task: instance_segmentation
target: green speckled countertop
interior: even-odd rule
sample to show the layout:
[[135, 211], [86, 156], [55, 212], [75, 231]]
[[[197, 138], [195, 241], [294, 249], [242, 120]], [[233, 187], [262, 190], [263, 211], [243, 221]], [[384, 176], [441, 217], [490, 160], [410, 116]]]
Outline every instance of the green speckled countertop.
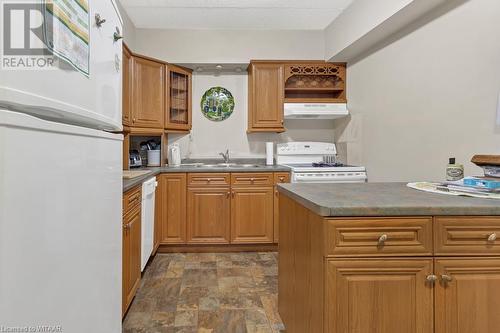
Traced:
[[437, 215], [500, 215], [500, 200], [474, 198], [430, 193], [408, 188], [405, 183], [367, 183], [345, 184], [328, 184], [303, 183], [299, 184], [280, 184], [277, 190], [295, 200], [319, 215], [327, 217], [366, 216], [415, 216], [424, 215], [428, 216]]

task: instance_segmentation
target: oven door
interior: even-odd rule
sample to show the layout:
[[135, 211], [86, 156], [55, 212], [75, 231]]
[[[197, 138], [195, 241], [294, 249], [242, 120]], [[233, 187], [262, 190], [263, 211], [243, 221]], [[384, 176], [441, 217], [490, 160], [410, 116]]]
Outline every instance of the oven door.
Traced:
[[292, 172], [292, 182], [295, 183], [363, 183], [367, 181], [367, 177], [366, 172]]

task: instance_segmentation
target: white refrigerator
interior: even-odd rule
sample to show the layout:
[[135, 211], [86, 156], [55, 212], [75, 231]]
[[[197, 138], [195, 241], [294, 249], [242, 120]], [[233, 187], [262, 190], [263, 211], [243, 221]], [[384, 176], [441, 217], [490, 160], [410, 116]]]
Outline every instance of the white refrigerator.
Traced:
[[121, 333], [122, 253], [122, 135], [107, 132], [103, 129], [121, 131], [121, 71], [116, 62], [121, 62], [122, 50], [121, 40], [115, 41], [113, 35], [117, 27], [121, 30], [122, 22], [115, 4], [112, 0], [94, 0], [89, 2], [91, 18], [98, 13], [107, 20], [100, 28], [92, 22], [90, 29], [91, 43], [90, 78], [69, 69], [42, 71], [0, 71], [0, 330], [25, 332], [40, 331], [82, 333], [92, 332]]

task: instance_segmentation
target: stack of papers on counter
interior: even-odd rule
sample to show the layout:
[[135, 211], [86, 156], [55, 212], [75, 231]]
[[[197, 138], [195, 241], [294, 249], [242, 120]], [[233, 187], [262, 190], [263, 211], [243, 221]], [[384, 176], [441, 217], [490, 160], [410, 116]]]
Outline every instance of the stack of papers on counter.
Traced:
[[480, 198], [496, 199], [500, 199], [500, 190], [491, 190], [487, 189], [468, 186], [464, 185], [463, 180], [456, 182], [437, 183], [427, 182], [418, 182], [408, 183], [407, 186], [414, 189], [434, 193], [451, 195], [460, 196], [464, 196]]

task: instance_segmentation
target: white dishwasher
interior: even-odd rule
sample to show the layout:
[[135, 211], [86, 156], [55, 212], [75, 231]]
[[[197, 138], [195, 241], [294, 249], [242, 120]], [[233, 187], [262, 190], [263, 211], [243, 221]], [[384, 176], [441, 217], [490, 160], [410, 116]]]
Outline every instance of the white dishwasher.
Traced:
[[156, 176], [144, 182], [142, 186], [141, 222], [141, 271], [143, 271], [153, 251], [154, 241], [154, 227], [155, 205], [155, 192], [157, 185]]

